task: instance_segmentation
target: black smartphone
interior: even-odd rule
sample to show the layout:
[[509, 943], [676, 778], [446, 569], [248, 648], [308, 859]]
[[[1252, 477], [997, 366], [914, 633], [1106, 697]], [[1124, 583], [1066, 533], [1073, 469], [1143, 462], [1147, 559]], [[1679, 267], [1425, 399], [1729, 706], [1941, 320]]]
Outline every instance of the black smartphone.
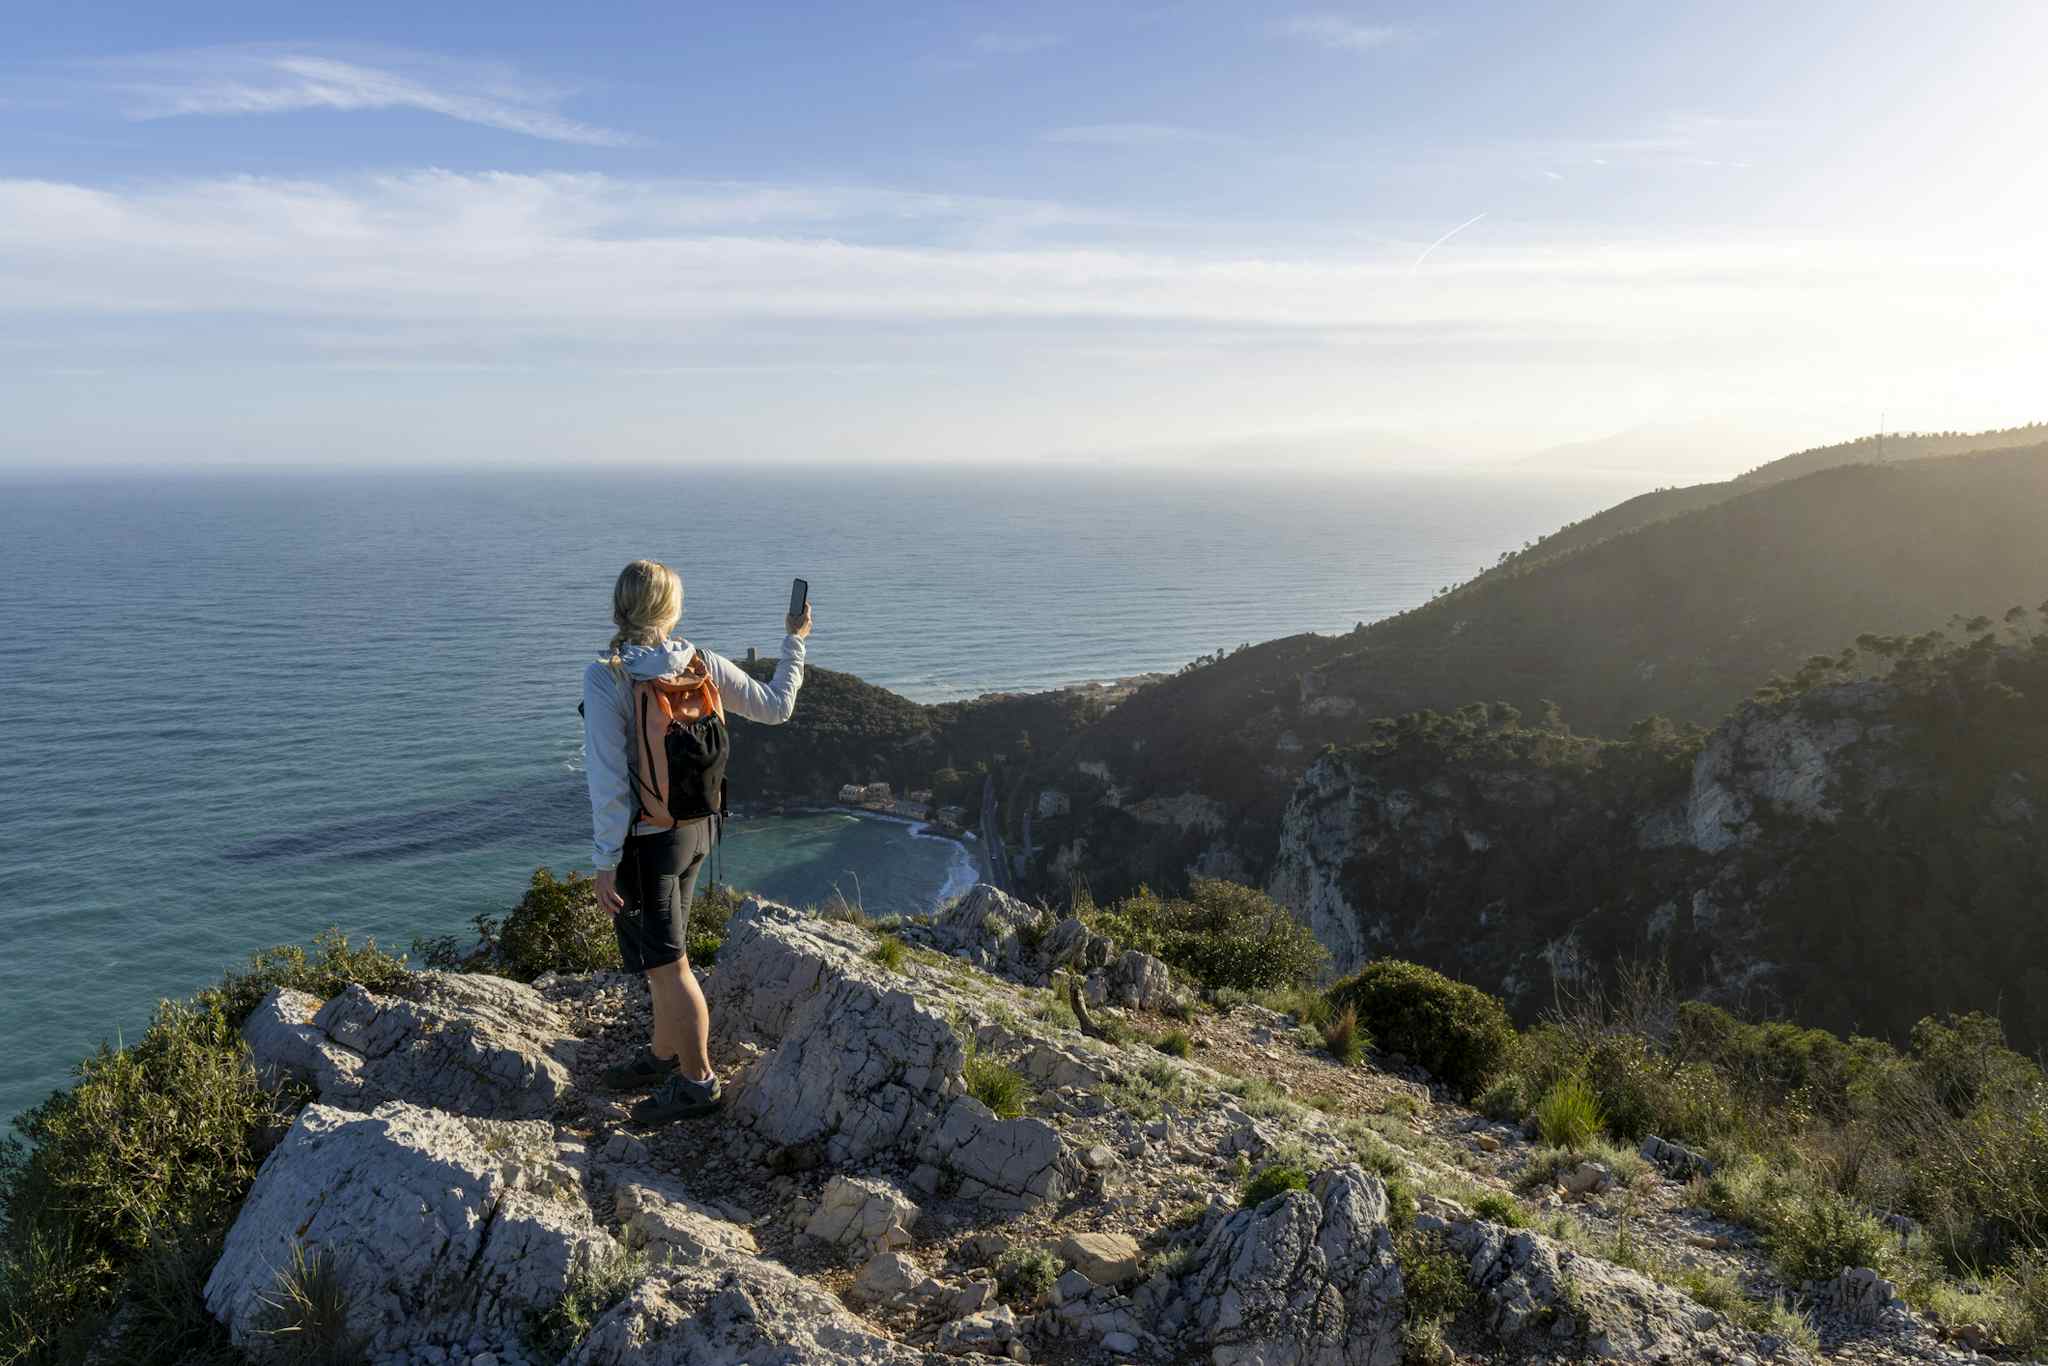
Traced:
[[799, 577], [793, 579], [788, 614], [789, 619], [799, 619], [807, 607], [808, 593], [808, 581]]

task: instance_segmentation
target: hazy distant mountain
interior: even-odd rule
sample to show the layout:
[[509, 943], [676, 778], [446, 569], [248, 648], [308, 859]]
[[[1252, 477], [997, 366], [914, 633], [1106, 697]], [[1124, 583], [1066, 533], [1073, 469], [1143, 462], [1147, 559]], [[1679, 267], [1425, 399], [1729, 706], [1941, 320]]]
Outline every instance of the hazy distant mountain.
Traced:
[[1784, 447], [1777, 438], [1721, 422], [1643, 425], [1605, 437], [1554, 446], [1514, 460], [1511, 467], [1524, 472], [1584, 473], [1634, 473], [1669, 485], [1730, 478]]

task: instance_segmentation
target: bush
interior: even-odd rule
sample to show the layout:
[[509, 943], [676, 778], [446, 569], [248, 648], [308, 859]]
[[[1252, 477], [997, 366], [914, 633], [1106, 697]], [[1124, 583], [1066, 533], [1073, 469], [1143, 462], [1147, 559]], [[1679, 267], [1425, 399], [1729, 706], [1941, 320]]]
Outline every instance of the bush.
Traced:
[[902, 938], [895, 934], [885, 934], [880, 937], [869, 954], [870, 959], [892, 972], [901, 972], [908, 957], [908, 946]]
[[549, 971], [581, 973], [622, 966], [612, 914], [598, 906], [592, 877], [573, 871], [560, 880], [545, 867], [535, 870], [526, 893], [497, 932], [497, 966], [508, 976], [527, 982]]
[[1368, 1040], [1359, 1025], [1357, 1010], [1348, 1006], [1339, 1011], [1320, 1030], [1325, 1048], [1339, 1065], [1350, 1067], [1362, 1060], [1368, 1047]]
[[1150, 953], [1210, 988], [1258, 991], [1312, 980], [1328, 956], [1309, 929], [1260, 890], [1225, 880], [1193, 878], [1187, 898], [1166, 900], [1144, 888], [1108, 909], [1081, 912], [1096, 930], [1126, 948]]
[[1473, 1201], [1472, 1210], [1477, 1217], [1493, 1223], [1513, 1228], [1527, 1227], [1529, 1221], [1521, 1204], [1513, 1198], [1498, 1192], [1486, 1192]]
[[1381, 1050], [1401, 1053], [1464, 1095], [1474, 1094], [1502, 1070], [1511, 1055], [1516, 1036], [1502, 1003], [1488, 994], [1416, 964], [1382, 958], [1331, 988], [1327, 996], [1338, 1012], [1350, 1007]]
[[0, 1152], [0, 1326], [23, 1351], [53, 1342], [68, 1325], [95, 1317], [151, 1249], [187, 1238], [203, 1239], [225, 1227], [254, 1177], [264, 1134], [282, 1121], [279, 1100], [260, 1085], [236, 1028], [221, 1005], [165, 1002], [141, 1039], [129, 1049], [102, 1048], [75, 1068], [77, 1082], [15, 1121], [28, 1146], [11, 1139]]
[[1845, 1268], [1866, 1267], [1884, 1271], [1891, 1263], [1897, 1240], [1891, 1233], [1846, 1198], [1832, 1191], [1816, 1190], [1778, 1209], [1767, 1234], [1773, 1263], [1780, 1276], [1792, 1285], [1831, 1278]]
[[1535, 1114], [1540, 1135], [1546, 1144], [1572, 1152], [1580, 1151], [1602, 1130], [1603, 1120], [1597, 1096], [1583, 1077], [1575, 1075], [1556, 1082], [1537, 1103]]
[[305, 992], [325, 1000], [354, 982], [379, 995], [402, 991], [412, 975], [404, 959], [382, 951], [373, 939], [356, 949], [338, 929], [331, 928], [316, 936], [312, 952], [299, 945], [278, 946], [253, 954], [245, 970], [225, 976], [220, 983], [199, 993], [194, 1002], [199, 1006], [220, 1009], [228, 1024], [238, 1029], [269, 992], [281, 987]]
[[1309, 1183], [1309, 1174], [1302, 1166], [1287, 1162], [1274, 1162], [1256, 1171], [1244, 1185], [1240, 1201], [1241, 1207], [1251, 1208], [1287, 1191], [1306, 1190]]
[[1193, 1048], [1192, 1040], [1184, 1030], [1174, 1029], [1154, 1041], [1154, 1047], [1163, 1054], [1183, 1060], [1190, 1058]]
[[1395, 1253], [1402, 1275], [1406, 1312], [1412, 1320], [1440, 1324], [1461, 1314], [1474, 1303], [1464, 1260], [1452, 1249], [1442, 1232], [1426, 1233], [1410, 1230], [1395, 1240]]
[[714, 962], [723, 941], [730, 918], [738, 910], [746, 895], [728, 885], [722, 884], [708, 889], [700, 888], [689, 911], [687, 931], [686, 950], [691, 961], [700, 966], [707, 966]]
[[1050, 1294], [1061, 1270], [1060, 1263], [1050, 1250], [1040, 1247], [1014, 1247], [1002, 1254], [995, 1266], [997, 1293], [1006, 1303], [1028, 1309], [1034, 1307]]
[[1504, 1123], [1518, 1123], [1530, 1109], [1526, 1086], [1519, 1075], [1510, 1074], [1497, 1080], [1480, 1095], [1476, 1104], [1478, 1109], [1490, 1119]]
[[1022, 1115], [1029, 1088], [1023, 1077], [1003, 1064], [982, 1056], [970, 1056], [966, 1061], [964, 1071], [968, 1094], [978, 1100], [1000, 1119], [1013, 1119]]
[[601, 1315], [622, 1300], [644, 1275], [648, 1265], [642, 1253], [616, 1248], [573, 1271], [563, 1297], [546, 1312], [537, 1314], [527, 1322], [525, 1336], [529, 1345], [549, 1360], [566, 1360]]

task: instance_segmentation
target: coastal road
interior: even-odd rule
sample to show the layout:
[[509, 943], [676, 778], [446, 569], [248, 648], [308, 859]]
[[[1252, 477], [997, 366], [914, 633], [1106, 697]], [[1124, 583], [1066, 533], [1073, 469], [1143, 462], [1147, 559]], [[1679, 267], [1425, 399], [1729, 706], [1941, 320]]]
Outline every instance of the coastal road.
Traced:
[[985, 779], [981, 815], [982, 850], [985, 879], [1002, 891], [1012, 891], [1013, 885], [1006, 848], [1002, 840], [997, 808], [994, 773], [990, 773]]

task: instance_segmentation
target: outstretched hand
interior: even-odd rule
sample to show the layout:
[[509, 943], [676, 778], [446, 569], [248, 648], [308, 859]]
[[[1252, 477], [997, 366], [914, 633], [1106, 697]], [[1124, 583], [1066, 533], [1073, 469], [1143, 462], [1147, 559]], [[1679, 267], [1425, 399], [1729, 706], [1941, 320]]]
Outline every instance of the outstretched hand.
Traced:
[[812, 625], [812, 610], [808, 601], [801, 614], [786, 617], [786, 626], [789, 634], [800, 639], [808, 638]]

